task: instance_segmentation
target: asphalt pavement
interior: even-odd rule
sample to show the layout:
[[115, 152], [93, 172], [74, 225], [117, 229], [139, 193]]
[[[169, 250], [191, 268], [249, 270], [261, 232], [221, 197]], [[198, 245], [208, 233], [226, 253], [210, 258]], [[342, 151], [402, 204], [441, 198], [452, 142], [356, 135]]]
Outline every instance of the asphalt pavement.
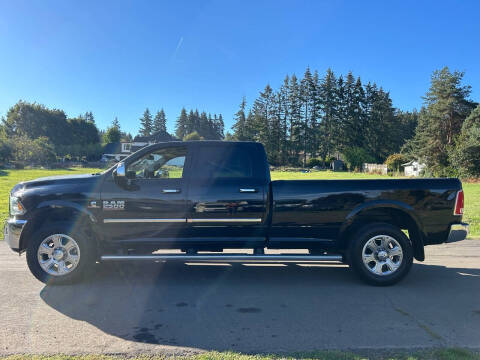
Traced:
[[0, 240], [0, 355], [16, 353], [104, 353], [113, 354], [160, 353], [170, 355], [184, 355], [205, 350], [230, 350], [251, 353], [291, 352], [330, 349], [367, 349], [424, 348], [454, 346], [480, 349], [480, 240], [467, 240], [455, 244], [426, 247], [426, 262], [415, 264], [407, 278], [395, 286], [383, 288], [365, 285], [344, 265], [301, 266], [294, 264], [271, 266], [232, 264], [208, 265], [151, 263], [138, 265], [123, 263], [97, 264], [94, 278], [80, 284], [56, 287], [46, 286], [35, 279], [28, 270], [24, 255], [19, 257]]

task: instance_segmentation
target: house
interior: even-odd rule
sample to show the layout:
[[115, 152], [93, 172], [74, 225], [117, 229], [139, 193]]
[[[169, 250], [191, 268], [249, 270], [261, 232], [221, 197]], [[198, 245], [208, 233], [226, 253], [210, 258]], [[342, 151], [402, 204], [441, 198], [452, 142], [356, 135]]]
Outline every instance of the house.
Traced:
[[173, 141], [176, 139], [170, 135], [171, 134], [158, 132], [154, 134], [149, 136], [136, 136], [132, 142], [126, 142], [110, 143], [105, 145], [102, 156], [101, 161], [107, 161], [114, 160], [118, 162], [122, 160], [131, 154], [139, 150], [144, 147], [155, 143]]
[[400, 165], [404, 167], [404, 172], [405, 176], [412, 176], [416, 177], [420, 176], [421, 172], [425, 169], [426, 165], [415, 160], [413, 160], [407, 163]]

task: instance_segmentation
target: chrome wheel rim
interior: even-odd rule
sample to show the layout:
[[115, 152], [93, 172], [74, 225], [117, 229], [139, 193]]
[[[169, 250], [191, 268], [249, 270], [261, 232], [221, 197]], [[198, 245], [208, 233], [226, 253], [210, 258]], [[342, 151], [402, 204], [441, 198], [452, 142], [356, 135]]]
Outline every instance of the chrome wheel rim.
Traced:
[[366, 242], [362, 251], [362, 258], [364, 266], [372, 273], [379, 276], [386, 276], [395, 273], [401, 265], [403, 260], [403, 251], [398, 241], [392, 237], [387, 235], [377, 235]]
[[40, 245], [37, 252], [37, 256], [40, 267], [47, 273], [54, 276], [63, 276], [72, 272], [78, 265], [80, 258], [80, 249], [76, 241], [72, 238], [64, 234], [53, 234], [44, 239]]

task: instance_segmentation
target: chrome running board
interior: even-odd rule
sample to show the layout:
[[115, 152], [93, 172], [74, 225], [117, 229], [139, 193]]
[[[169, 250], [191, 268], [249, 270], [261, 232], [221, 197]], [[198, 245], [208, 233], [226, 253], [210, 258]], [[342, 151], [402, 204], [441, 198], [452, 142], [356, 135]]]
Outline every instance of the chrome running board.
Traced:
[[287, 254], [283, 255], [279, 254], [256, 255], [240, 254], [196, 254], [192, 255], [182, 254], [153, 254], [151, 255], [105, 255], [101, 256], [101, 261], [123, 261], [127, 260], [136, 261], [141, 261], [145, 260], [152, 261], [171, 261], [194, 262], [256, 262], [260, 263], [277, 262], [309, 263], [316, 262], [341, 262], [343, 258], [341, 255], [313, 255], [303, 254], [295, 255]]

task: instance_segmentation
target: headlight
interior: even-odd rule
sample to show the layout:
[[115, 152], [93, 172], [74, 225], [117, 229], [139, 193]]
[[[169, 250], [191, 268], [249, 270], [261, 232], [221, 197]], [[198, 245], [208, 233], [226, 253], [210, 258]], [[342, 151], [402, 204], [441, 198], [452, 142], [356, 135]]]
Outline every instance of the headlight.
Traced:
[[19, 215], [24, 215], [26, 211], [23, 205], [17, 196], [10, 196], [10, 215], [14, 216]]

